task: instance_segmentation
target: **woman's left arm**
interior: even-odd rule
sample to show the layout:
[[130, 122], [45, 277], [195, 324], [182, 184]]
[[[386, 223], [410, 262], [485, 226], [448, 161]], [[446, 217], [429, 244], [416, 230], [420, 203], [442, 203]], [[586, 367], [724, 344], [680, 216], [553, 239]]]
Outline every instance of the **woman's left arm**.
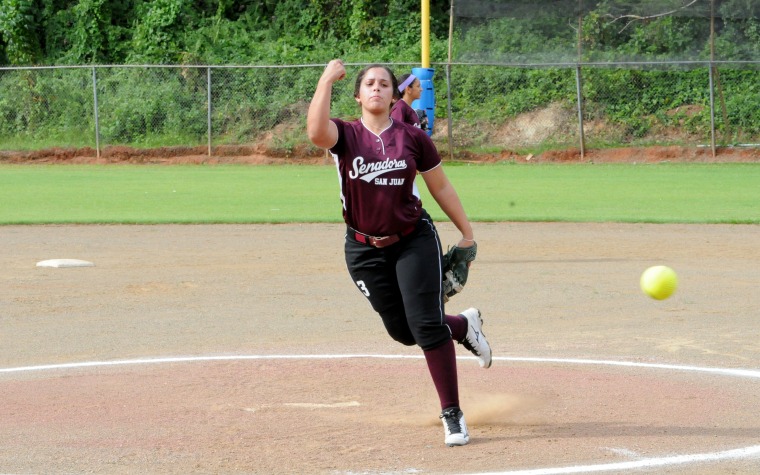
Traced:
[[458, 244], [459, 247], [471, 247], [474, 243], [474, 236], [472, 228], [461, 202], [456, 191], [444, 172], [442, 165], [441, 165], [421, 174], [429, 191], [442, 210], [462, 234], [462, 239]]

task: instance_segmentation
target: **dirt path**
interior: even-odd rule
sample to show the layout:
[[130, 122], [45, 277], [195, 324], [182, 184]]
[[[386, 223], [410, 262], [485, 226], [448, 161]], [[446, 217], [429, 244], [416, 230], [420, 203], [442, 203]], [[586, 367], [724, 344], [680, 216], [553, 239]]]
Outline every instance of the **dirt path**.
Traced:
[[[756, 376], [738, 376], [741, 368], [759, 372], [758, 287], [760, 280], [760, 234], [757, 226], [493, 223], [476, 225], [480, 254], [465, 292], [451, 300], [452, 312], [475, 304], [483, 310], [486, 331], [497, 357], [492, 369], [483, 370], [469, 357], [459, 360], [462, 401], [474, 439], [470, 446], [450, 449], [443, 446], [435, 394], [418, 351], [394, 344], [347, 277], [341, 254], [342, 228], [336, 225], [112, 226], [0, 226], [0, 397], [0, 473], [332, 473], [464, 473], [649, 461], [662, 462], [656, 473], [758, 473], [760, 460], [745, 449], [760, 444], [760, 382]], [[677, 270], [682, 284], [673, 298], [659, 303], [641, 295], [637, 278], [647, 266], [666, 263]], [[38, 268], [36, 262], [56, 257], [93, 261], [96, 267], [69, 269]], [[108, 362], [143, 359], [119, 365], [9, 371], [14, 368], [65, 363]], [[697, 463], [695, 454], [719, 454], [741, 448], [737, 458]], [[445, 243], [456, 239], [447, 223], [440, 226]], [[393, 355], [397, 358], [357, 357], [329, 358], [325, 355]], [[598, 361], [639, 362], [641, 367], [613, 366]], [[654, 363], [693, 367], [688, 370], [646, 366]], [[685, 465], [673, 464], [675, 455], [687, 455]], [[189, 360], [154, 361], [154, 358], [195, 357]], [[718, 374], [698, 368], [726, 368]]]
[[[331, 164], [332, 160], [322, 152], [302, 146], [288, 153], [272, 149], [265, 143], [244, 146], [214, 146], [210, 155], [207, 147], [163, 147], [147, 149], [139, 149], [122, 146], [110, 146], [103, 149], [99, 156], [94, 148], [57, 148], [29, 151], [0, 151], [0, 163], [29, 164], [98, 164], [121, 163], [144, 164], [223, 164], [227, 163], [244, 164], [290, 164], [294, 163]], [[662, 146], [587, 149], [582, 157], [579, 149], [549, 150], [539, 154], [522, 154], [509, 150], [490, 153], [474, 153], [461, 150], [454, 155], [454, 160], [476, 162], [492, 162], [507, 161], [527, 165], [544, 163], [629, 163], [687, 162], [706, 163], [751, 163], [760, 162], [760, 147], [718, 147], [714, 156], [710, 147]], [[442, 149], [442, 155], [445, 160], [449, 159], [448, 152]]]

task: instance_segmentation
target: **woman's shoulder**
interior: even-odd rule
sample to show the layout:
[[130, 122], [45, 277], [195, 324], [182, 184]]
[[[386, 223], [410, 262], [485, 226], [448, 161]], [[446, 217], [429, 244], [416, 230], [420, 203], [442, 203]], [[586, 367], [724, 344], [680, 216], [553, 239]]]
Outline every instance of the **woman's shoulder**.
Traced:
[[333, 117], [329, 119], [338, 125], [343, 125], [351, 127], [361, 126], [361, 122], [359, 118], [352, 119], [343, 119], [335, 117]]
[[401, 100], [397, 100], [392, 106], [392, 110], [404, 110], [408, 109], [409, 110], [413, 110], [410, 105], [406, 103], [402, 98]]
[[361, 121], [358, 119], [350, 119], [332, 118], [330, 119], [338, 128], [339, 132], [347, 131], [348, 130], [352, 130], [356, 131], [362, 127]]

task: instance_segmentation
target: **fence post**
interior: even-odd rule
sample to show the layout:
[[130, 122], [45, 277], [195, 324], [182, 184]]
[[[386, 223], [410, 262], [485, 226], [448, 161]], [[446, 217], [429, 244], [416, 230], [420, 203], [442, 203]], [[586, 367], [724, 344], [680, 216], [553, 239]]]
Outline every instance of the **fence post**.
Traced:
[[583, 25], [583, 0], [578, 0], [578, 18], [577, 51], [576, 81], [578, 114], [579, 124], [579, 131], [580, 153], [581, 159], [585, 159], [585, 138], [583, 120], [583, 106], [582, 83], [581, 64], [583, 57], [583, 43], [582, 39]]
[[576, 68], [576, 75], [577, 97], [577, 107], [579, 123], [579, 133], [580, 151], [581, 159], [585, 158], [585, 140], [583, 116], [583, 106], [582, 83], [581, 66], [579, 62]]
[[96, 72], [96, 68], [92, 66], [93, 99], [94, 97], [94, 118], [95, 132], [96, 152], [96, 156], [99, 160], [100, 156], [99, 133], [99, 123], [98, 104], [97, 85]]
[[453, 146], [454, 148], [453, 135], [452, 100], [451, 93], [451, 65], [449, 62], [446, 66], [447, 97], [447, 111], [448, 133], [447, 131], [449, 146], [449, 159], [453, 161]]
[[210, 157], [212, 154], [212, 138], [211, 113], [212, 109], [211, 98], [211, 67], [207, 65], [207, 128], [208, 150], [208, 156]]
[[711, 142], [711, 146], [712, 156], [715, 157], [716, 155], [716, 139], [715, 116], [714, 88], [714, 67], [711, 60], [709, 67], [709, 86], [710, 108], [710, 122]]
[[452, 50], [453, 27], [454, 15], [454, 0], [451, 0], [450, 4], [449, 19], [449, 31], [448, 52], [446, 68], [447, 98], [447, 119], [449, 151], [449, 157], [453, 162], [453, 134], [452, 130], [453, 126], [451, 96], [451, 72]]

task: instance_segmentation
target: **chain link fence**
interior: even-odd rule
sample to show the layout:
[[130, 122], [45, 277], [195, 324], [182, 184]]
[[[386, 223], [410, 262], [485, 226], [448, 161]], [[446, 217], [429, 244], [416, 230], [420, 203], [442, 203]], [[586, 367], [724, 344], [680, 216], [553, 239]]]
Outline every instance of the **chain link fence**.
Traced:
[[593, 63], [559, 66], [504, 66], [460, 65], [451, 67], [451, 120], [455, 147], [497, 147], [510, 149], [541, 148], [670, 145], [700, 146], [749, 144], [760, 146], [760, 62], [729, 63], [689, 62], [685, 63]]
[[[527, 151], [560, 148], [663, 145], [709, 146], [760, 145], [760, 62], [576, 63], [504, 65], [435, 63], [436, 119], [433, 137], [440, 148], [454, 153], [470, 149]], [[286, 150], [307, 142], [304, 123], [308, 105], [324, 65], [240, 67], [202, 66], [117, 66], [22, 68], [0, 68], [0, 150], [30, 150], [55, 147], [92, 147], [98, 154], [106, 147], [201, 147], [211, 156], [218, 145], [250, 145], [265, 138], [272, 148]], [[333, 115], [346, 118], [358, 117], [359, 110], [353, 98], [353, 79], [337, 83], [333, 95]], [[397, 75], [411, 70], [412, 64], [391, 64]], [[363, 65], [348, 64], [348, 77], [352, 79]]]

